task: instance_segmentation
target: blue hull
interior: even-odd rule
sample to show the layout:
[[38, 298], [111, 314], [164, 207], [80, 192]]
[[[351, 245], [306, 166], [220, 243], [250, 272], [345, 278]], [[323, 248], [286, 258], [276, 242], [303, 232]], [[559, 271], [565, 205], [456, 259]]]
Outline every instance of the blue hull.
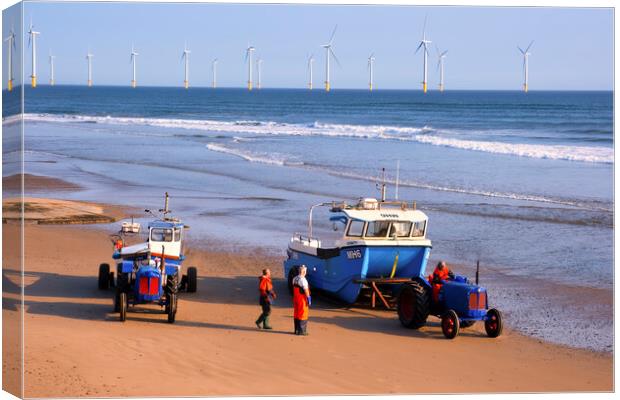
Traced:
[[356, 280], [370, 278], [389, 278], [392, 274], [396, 278], [407, 278], [424, 277], [430, 250], [430, 246], [404, 246], [359, 246], [347, 247], [326, 256], [321, 257], [290, 249], [290, 258], [284, 262], [284, 272], [286, 277], [292, 268], [303, 264], [307, 266], [307, 278], [311, 288], [321, 289], [332, 294], [336, 297], [349, 304], [354, 303], [359, 295], [362, 285], [353, 281]]

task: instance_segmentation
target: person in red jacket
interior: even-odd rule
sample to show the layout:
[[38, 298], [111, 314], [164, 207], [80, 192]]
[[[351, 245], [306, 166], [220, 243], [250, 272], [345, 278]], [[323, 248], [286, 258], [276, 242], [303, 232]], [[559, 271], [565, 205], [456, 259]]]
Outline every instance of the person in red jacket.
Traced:
[[295, 334], [300, 335], [307, 336], [308, 311], [311, 304], [311, 299], [308, 282], [306, 278], [307, 269], [305, 265], [299, 267], [299, 273], [293, 280], [293, 296], [294, 318]]
[[261, 276], [259, 278], [259, 303], [262, 309], [262, 313], [255, 322], [259, 329], [263, 328], [268, 330], [272, 329], [269, 321], [269, 317], [271, 312], [271, 304], [272, 300], [275, 300], [276, 296], [271, 279], [271, 271], [268, 269], [264, 269]]
[[439, 293], [444, 281], [449, 279], [453, 279], [454, 275], [449, 269], [444, 261], [440, 261], [437, 265], [433, 273], [434, 274], [429, 275], [428, 280], [432, 287], [432, 297], [434, 302], [438, 302], [439, 298]]

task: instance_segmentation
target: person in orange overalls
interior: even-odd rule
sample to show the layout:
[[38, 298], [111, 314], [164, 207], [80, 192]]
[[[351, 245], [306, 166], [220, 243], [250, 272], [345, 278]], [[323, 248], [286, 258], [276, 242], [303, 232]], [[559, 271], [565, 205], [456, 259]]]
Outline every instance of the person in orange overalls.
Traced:
[[293, 296], [294, 318], [295, 334], [300, 335], [307, 336], [308, 311], [311, 304], [311, 298], [308, 281], [305, 277], [307, 272], [306, 266], [302, 265], [299, 269], [299, 273], [293, 280]]
[[439, 293], [444, 281], [450, 279], [452, 279], [454, 275], [449, 269], [444, 261], [440, 261], [437, 265], [433, 273], [434, 274], [429, 275], [428, 280], [432, 287], [432, 298], [434, 302], [438, 302], [439, 298]]
[[259, 303], [262, 309], [262, 313], [255, 322], [255, 323], [259, 329], [263, 328], [269, 330], [273, 328], [270, 325], [269, 318], [271, 311], [271, 304], [272, 300], [275, 300], [276, 296], [271, 279], [271, 271], [268, 269], [264, 269], [261, 276], [259, 278]]

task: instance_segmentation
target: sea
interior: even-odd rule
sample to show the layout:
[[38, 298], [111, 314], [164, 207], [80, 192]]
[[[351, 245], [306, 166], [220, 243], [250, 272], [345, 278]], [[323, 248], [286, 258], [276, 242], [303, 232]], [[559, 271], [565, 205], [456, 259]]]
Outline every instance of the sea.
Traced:
[[[381, 183], [387, 184], [387, 198], [412, 202], [429, 216], [427, 235], [432, 241], [431, 262], [444, 260], [458, 272], [470, 273], [479, 262], [481, 283], [489, 288], [489, 301], [502, 310], [508, 327], [535, 338], [569, 346], [607, 352], [613, 351], [613, 318], [614, 252], [613, 242], [614, 180], [613, 92], [529, 91], [453, 91], [347, 90], [267, 89], [249, 91], [235, 88], [97, 87], [63, 86], [25, 87], [24, 118], [24, 172], [58, 177], [82, 186], [82, 191], [62, 193], [65, 198], [134, 206], [136, 220], [148, 221], [142, 210], [162, 208], [164, 191], [170, 193], [170, 208], [189, 225], [192, 245], [234, 252], [263, 251], [283, 256], [293, 232], [307, 233], [309, 206], [334, 200], [354, 202], [361, 197], [379, 197]], [[4, 133], [20, 129], [20, 104], [5, 90], [3, 116]], [[327, 209], [318, 209], [314, 216], [314, 235], [334, 236]], [[16, 169], [19, 161], [15, 148], [4, 143], [4, 176]]]

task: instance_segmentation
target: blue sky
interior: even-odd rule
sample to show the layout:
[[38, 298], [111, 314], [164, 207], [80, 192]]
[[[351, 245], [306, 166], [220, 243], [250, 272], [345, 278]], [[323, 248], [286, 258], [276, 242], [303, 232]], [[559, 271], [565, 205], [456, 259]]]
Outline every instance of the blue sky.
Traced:
[[[243, 87], [247, 78], [244, 50], [249, 42], [258, 49], [255, 54], [263, 58], [263, 87], [304, 87], [307, 82], [307, 55], [315, 54], [315, 85], [319, 87], [324, 79], [324, 52], [320, 45], [326, 42], [337, 23], [338, 27], [333, 47], [342, 67], [332, 64], [332, 84], [334, 88], [367, 88], [367, 56], [375, 52], [375, 86], [380, 89], [418, 89], [422, 78], [422, 53], [413, 54], [422, 34], [424, 18], [428, 15], [427, 36], [433, 41], [429, 69], [429, 86], [436, 89], [439, 78], [435, 45], [448, 50], [445, 67], [446, 89], [520, 89], [522, 82], [522, 59], [516, 45], [526, 46], [533, 39], [530, 62], [530, 90], [611, 90], [613, 86], [613, 13], [611, 9], [559, 8], [520, 8], [296, 5], [116, 3], [24, 3], [24, 25], [28, 25], [30, 17], [40, 34], [38, 38], [38, 73], [41, 84], [49, 80], [48, 54], [51, 48], [55, 57], [56, 80], [58, 84], [85, 84], [87, 77], [86, 53], [89, 48], [94, 53], [93, 72], [95, 85], [129, 85], [131, 79], [130, 50], [133, 41], [138, 52], [138, 86], [181, 86], [183, 81], [182, 49], [186, 40], [190, 51], [190, 86], [209, 86], [211, 82], [211, 61], [217, 57], [219, 86]], [[7, 35], [15, 15], [6, 9], [3, 13], [3, 38]], [[30, 54], [24, 33], [26, 77], [30, 75]], [[3, 64], [3, 87], [6, 87], [6, 65]], [[3, 43], [3, 59], [6, 64], [7, 43]]]

